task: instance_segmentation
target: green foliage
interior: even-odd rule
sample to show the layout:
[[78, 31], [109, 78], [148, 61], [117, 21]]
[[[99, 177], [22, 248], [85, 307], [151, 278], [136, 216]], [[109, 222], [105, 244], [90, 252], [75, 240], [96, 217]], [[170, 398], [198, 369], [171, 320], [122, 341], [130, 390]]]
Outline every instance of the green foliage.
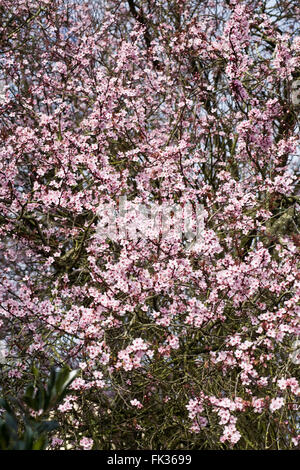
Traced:
[[[0, 422], [0, 450], [42, 450], [46, 448], [48, 441], [47, 434], [56, 429], [59, 425], [57, 421], [48, 420], [49, 412], [65, 397], [68, 387], [78, 374], [78, 370], [70, 371], [67, 367], [59, 369], [52, 369], [47, 385], [41, 383], [28, 385], [24, 394], [20, 399], [9, 397], [8, 399], [0, 398], [0, 408], [4, 409], [4, 414]], [[39, 373], [37, 369], [34, 369], [34, 374], [37, 383], [39, 380]]]

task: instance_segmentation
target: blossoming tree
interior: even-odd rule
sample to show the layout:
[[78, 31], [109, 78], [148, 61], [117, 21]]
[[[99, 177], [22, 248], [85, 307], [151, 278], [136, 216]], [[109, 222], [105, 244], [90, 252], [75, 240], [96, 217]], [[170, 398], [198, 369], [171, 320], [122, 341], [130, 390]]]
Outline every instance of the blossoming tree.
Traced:
[[[1, 360], [1, 392], [17, 395], [33, 379], [36, 366], [46, 375], [52, 366], [68, 365], [81, 371], [64, 401], [54, 413], [62, 426], [51, 442], [52, 448], [139, 449], [284, 449], [296, 447], [300, 438], [297, 418], [298, 360], [294, 348], [299, 330], [299, 142], [297, 80], [300, 75], [299, 5], [297, 1], [179, 0], [0, 0], [1, 87], [0, 208], [1, 255], [0, 294], [0, 333], [6, 351]], [[108, 217], [120, 209], [120, 200], [125, 197], [131, 207], [156, 207], [161, 216], [169, 210], [168, 230], [154, 229], [137, 210], [127, 211], [111, 237], [106, 231]], [[197, 227], [196, 208], [201, 206], [204, 224], [194, 244], [178, 226], [187, 222]], [[175, 211], [189, 205], [193, 208], [190, 221], [175, 219]]]

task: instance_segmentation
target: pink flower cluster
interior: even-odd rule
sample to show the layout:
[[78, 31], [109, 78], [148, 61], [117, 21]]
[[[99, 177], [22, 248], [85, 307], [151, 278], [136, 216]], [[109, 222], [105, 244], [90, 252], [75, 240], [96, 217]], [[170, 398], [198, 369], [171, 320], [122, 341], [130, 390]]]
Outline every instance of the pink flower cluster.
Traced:
[[141, 338], [136, 338], [126, 349], [119, 351], [118, 356], [118, 360], [115, 366], [117, 369], [121, 367], [128, 371], [133, 370], [131, 369], [142, 367], [143, 364], [142, 361], [143, 358], [147, 357], [151, 359], [153, 355], [153, 351], [149, 347], [147, 343]]

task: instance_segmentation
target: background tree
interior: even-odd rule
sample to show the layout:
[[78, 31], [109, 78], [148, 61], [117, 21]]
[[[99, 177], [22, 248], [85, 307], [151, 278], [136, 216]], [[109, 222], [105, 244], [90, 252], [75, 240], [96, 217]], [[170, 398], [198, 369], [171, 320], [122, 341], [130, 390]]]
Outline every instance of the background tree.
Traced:
[[[76, 448], [93, 445], [96, 449], [200, 449], [278, 449], [295, 447], [299, 441], [297, 361], [292, 353], [299, 326], [299, 144], [298, 109], [291, 100], [292, 87], [300, 68], [299, 9], [297, 1], [136, 1], [20, 0], [0, 0], [1, 84], [0, 211], [1, 234], [0, 319], [7, 350], [0, 380], [3, 393], [17, 394], [33, 379], [32, 366], [37, 363], [45, 376], [53, 365], [80, 368], [82, 375], [71, 384], [72, 391], [55, 411], [62, 425], [59, 436], [65, 446]], [[118, 209], [125, 194], [130, 204], [154, 205], [164, 211], [171, 207], [204, 207], [205, 226], [199, 241], [188, 249], [188, 238], [179, 236], [175, 226], [167, 233], [157, 233], [138, 223], [138, 236], [134, 239], [120, 230], [113, 238], [100, 236], [99, 228], [106, 228], [105, 207]]]

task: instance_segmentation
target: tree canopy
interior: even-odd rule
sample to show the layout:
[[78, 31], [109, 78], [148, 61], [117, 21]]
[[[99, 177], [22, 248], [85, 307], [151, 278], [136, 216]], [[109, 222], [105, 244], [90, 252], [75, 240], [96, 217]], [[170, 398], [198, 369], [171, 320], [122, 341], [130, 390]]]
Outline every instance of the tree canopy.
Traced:
[[80, 370], [63, 402], [52, 413], [61, 426], [49, 444], [50, 448], [147, 449], [289, 449], [297, 447], [300, 437], [297, 415], [298, 380], [297, 336], [299, 332], [299, 100], [300, 68], [299, 3], [295, 0], [90, 0], [0, 0], [0, 237], [0, 338], [6, 347], [0, 365], [0, 393], [18, 396], [33, 379], [36, 366], [45, 378], [53, 366]]

